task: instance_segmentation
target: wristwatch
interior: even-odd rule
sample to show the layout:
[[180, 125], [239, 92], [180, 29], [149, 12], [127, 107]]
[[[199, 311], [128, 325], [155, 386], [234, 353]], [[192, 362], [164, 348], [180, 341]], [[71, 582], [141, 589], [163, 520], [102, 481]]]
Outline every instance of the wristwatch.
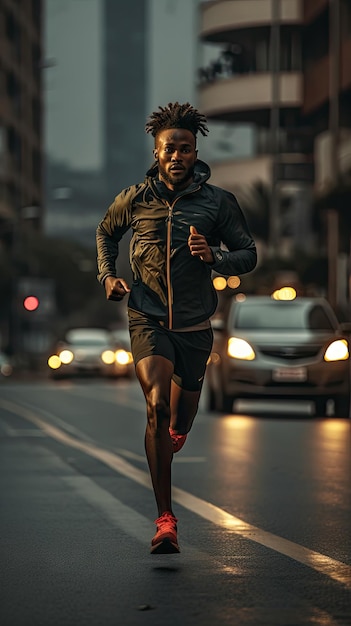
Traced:
[[223, 255], [222, 251], [218, 249], [214, 253], [215, 259], [218, 263], [219, 262], [223, 260]]

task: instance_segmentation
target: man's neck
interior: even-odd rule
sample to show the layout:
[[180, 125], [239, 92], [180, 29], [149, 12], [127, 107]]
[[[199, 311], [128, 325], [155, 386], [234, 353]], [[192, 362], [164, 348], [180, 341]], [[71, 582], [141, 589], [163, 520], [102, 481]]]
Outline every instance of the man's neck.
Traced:
[[158, 176], [159, 180], [165, 185], [170, 192], [175, 193], [181, 191], [182, 191], [188, 187], [193, 183], [193, 177], [182, 184], [178, 185], [174, 185], [165, 180], [162, 177]]

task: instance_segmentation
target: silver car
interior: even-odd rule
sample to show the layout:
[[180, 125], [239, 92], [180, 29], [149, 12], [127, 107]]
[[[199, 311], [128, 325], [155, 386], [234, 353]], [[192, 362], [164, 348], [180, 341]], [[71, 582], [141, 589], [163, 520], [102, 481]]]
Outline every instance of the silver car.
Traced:
[[271, 398], [309, 400], [315, 401], [316, 412], [320, 417], [325, 415], [329, 398], [334, 401], [334, 414], [339, 417], [349, 417], [350, 405], [350, 371], [349, 340], [328, 302], [322, 298], [298, 298], [286, 301], [264, 296], [249, 296], [241, 301], [233, 300], [226, 321], [214, 327], [214, 340], [213, 351], [209, 360], [206, 377], [208, 392], [208, 409], [230, 412], [236, 399]]
[[59, 342], [54, 353], [48, 358], [48, 364], [52, 378], [60, 378], [86, 374], [99, 376], [116, 377], [129, 375], [129, 369], [132, 358], [129, 352], [117, 348], [114, 338], [107, 329], [99, 328], [75, 328], [68, 331], [65, 336], [64, 340]]

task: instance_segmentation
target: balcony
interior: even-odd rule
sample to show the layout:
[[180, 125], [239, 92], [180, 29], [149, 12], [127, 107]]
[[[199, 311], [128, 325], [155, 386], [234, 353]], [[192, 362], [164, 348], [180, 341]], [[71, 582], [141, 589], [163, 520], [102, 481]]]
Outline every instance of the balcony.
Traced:
[[328, 8], [329, 0], [306, 0], [304, 6], [304, 18], [305, 24], [315, 19], [324, 11]]
[[[204, 41], [213, 42], [220, 42], [227, 41], [228, 33], [238, 30], [261, 27], [270, 25], [272, 21], [272, 4], [271, 0], [219, 0], [211, 2], [205, 3], [201, 6], [201, 13], [200, 36]], [[300, 23], [302, 20], [302, 3], [298, 0], [281, 0], [280, 7], [281, 11], [280, 18], [280, 24], [289, 24]]]
[[[269, 124], [269, 117], [273, 102], [273, 95], [272, 74], [265, 73], [239, 75], [231, 78], [221, 79], [199, 87], [199, 109], [210, 119], [221, 121], [240, 122], [244, 121], [264, 125]], [[296, 108], [302, 106], [303, 92], [303, 78], [301, 72], [280, 73], [278, 104], [280, 108]]]
[[[258, 181], [262, 182], [270, 187], [272, 185], [273, 165], [273, 157], [269, 154], [257, 155], [253, 158], [239, 159], [233, 159], [214, 163], [210, 163], [211, 171], [211, 183], [217, 186], [227, 189], [235, 194], [239, 187], [243, 187], [254, 184]], [[313, 163], [303, 154], [281, 154], [276, 171], [276, 178], [279, 183], [288, 185], [292, 183], [302, 183], [312, 184], [314, 177], [314, 170]]]
[[[325, 104], [329, 99], [329, 85], [330, 63], [330, 57], [326, 56], [321, 59], [319, 59], [306, 70], [304, 84], [304, 94], [305, 92], [303, 112], [307, 115]], [[351, 37], [342, 42], [340, 52], [340, 64], [341, 68], [340, 77], [340, 85], [341, 91], [350, 91], [351, 87], [351, 65], [349, 60], [351, 57]]]
[[[331, 131], [326, 131], [318, 136], [316, 140], [316, 149], [315, 153], [316, 167], [316, 190], [317, 194], [321, 195], [328, 192], [335, 183], [332, 177], [332, 172], [334, 172], [335, 168], [332, 162], [334, 158], [334, 150], [333, 146], [334, 140]], [[351, 130], [342, 128], [339, 132], [339, 137], [337, 145], [337, 163], [336, 167], [337, 171], [341, 177], [349, 177], [351, 172]]]
[[211, 169], [211, 184], [224, 188], [231, 192], [235, 193], [239, 185], [249, 185], [258, 180], [262, 181], [269, 185], [271, 184], [271, 179], [272, 159], [270, 155], [261, 155], [253, 158], [241, 159], [233, 159], [226, 161], [218, 162], [210, 165]]

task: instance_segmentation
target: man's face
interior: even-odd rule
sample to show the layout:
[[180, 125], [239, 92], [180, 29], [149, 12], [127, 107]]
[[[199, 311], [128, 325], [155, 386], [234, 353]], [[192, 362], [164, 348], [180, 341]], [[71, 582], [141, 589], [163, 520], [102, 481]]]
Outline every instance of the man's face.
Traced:
[[166, 129], [158, 133], [156, 137], [154, 155], [158, 161], [159, 177], [170, 189], [175, 190], [186, 188], [193, 179], [194, 169], [194, 165], [197, 159], [196, 141], [192, 132], [186, 129]]

